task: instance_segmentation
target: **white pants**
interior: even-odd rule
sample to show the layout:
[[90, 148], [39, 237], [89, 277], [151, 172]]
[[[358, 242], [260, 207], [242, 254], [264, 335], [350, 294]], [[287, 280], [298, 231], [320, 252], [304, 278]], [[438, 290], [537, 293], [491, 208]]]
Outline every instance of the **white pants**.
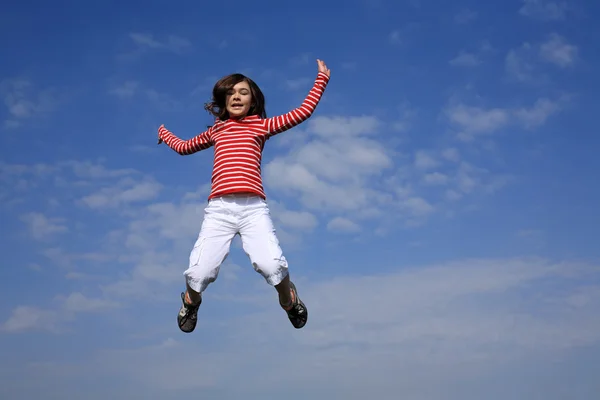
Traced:
[[274, 286], [280, 283], [288, 274], [288, 266], [277, 239], [266, 201], [259, 196], [249, 195], [228, 195], [211, 199], [205, 209], [205, 215], [199, 234], [189, 258], [189, 267], [184, 273], [188, 285], [195, 291], [202, 293], [208, 285], [217, 279], [220, 267], [229, 254], [231, 243], [236, 234], [240, 235], [243, 247], [255, 270], [262, 275], [269, 284]]

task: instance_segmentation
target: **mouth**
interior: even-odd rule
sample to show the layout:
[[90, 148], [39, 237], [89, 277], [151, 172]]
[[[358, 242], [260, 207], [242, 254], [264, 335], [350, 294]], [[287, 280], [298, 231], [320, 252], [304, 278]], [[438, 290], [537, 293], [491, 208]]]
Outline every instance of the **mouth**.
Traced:
[[234, 103], [230, 105], [232, 106], [231, 107], [235, 109], [243, 108], [243, 105], [239, 103]]

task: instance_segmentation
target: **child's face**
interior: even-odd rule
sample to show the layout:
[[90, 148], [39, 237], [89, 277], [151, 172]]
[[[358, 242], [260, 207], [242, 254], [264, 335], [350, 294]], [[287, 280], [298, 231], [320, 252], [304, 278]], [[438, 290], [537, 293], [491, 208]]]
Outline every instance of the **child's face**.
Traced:
[[252, 97], [250, 88], [247, 82], [243, 81], [235, 85], [228, 93], [226, 97], [226, 108], [231, 118], [239, 118], [245, 116], [249, 112], [252, 102]]

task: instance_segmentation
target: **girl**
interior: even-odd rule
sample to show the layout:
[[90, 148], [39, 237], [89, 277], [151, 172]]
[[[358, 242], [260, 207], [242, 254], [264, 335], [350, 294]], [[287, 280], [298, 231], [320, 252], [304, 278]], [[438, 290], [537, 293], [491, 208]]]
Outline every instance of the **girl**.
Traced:
[[197, 313], [202, 300], [202, 294], [209, 284], [216, 280], [221, 265], [229, 254], [231, 241], [237, 233], [241, 236], [243, 248], [255, 270], [263, 276], [268, 283], [276, 288], [281, 306], [286, 312], [293, 326], [298, 329], [306, 325], [308, 314], [307, 308], [298, 295], [295, 285], [289, 279], [288, 265], [278, 242], [263, 188], [261, 174], [262, 149], [268, 139], [301, 123], [312, 115], [329, 81], [330, 71], [322, 60], [317, 60], [318, 72], [315, 82], [301, 106], [283, 115], [267, 118], [263, 93], [251, 79], [240, 74], [233, 74], [220, 79], [213, 88], [212, 101], [205, 105], [205, 109], [216, 117], [215, 124], [194, 138], [187, 140], [180, 139], [162, 125], [158, 130], [158, 143], [164, 143], [181, 155], [189, 155], [213, 146], [215, 150], [210, 192], [202, 226], [189, 258], [189, 265], [184, 274], [186, 281], [186, 292], [181, 294], [182, 304], [178, 316], [178, 325], [181, 330], [188, 333], [194, 331], [197, 321]]

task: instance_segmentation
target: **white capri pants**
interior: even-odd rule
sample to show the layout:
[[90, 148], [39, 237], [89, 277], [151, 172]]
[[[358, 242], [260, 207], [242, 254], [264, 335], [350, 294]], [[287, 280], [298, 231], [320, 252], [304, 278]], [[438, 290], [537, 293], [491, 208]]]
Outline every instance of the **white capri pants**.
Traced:
[[220, 267], [229, 254], [231, 243], [236, 234], [240, 235], [244, 251], [249, 258], [256, 272], [260, 273], [270, 285], [277, 286], [288, 274], [288, 265], [278, 241], [266, 201], [259, 196], [245, 195], [227, 195], [209, 200], [200, 232], [189, 257], [189, 268], [183, 273], [190, 288], [197, 292], [202, 293], [208, 285], [217, 279]]

